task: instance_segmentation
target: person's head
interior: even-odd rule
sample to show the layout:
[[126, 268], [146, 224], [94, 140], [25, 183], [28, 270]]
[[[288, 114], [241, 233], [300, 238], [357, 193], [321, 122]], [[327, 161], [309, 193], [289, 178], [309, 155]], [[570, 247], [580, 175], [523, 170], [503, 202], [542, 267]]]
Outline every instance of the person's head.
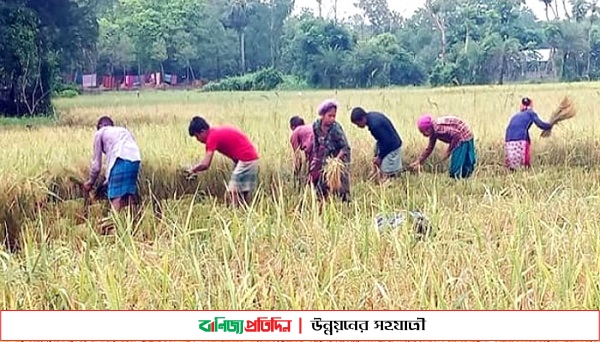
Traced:
[[424, 136], [428, 137], [432, 135], [434, 128], [434, 120], [432, 116], [428, 114], [424, 114], [426, 115], [421, 115], [417, 121], [417, 126], [419, 130]]
[[304, 119], [299, 116], [294, 116], [290, 118], [290, 127], [293, 132], [296, 128], [305, 124]]
[[198, 141], [205, 144], [210, 126], [204, 118], [198, 116], [194, 116], [190, 122], [188, 130], [191, 137], [195, 137]]
[[520, 107], [521, 111], [524, 111], [532, 108], [533, 107], [533, 103], [531, 99], [527, 97], [523, 97], [521, 101], [521, 105]]
[[367, 115], [366, 111], [362, 108], [361, 107], [357, 107], [352, 110], [351, 115], [351, 122], [360, 128], [364, 128], [366, 126], [367, 122]]
[[335, 122], [337, 110], [338, 105], [336, 101], [332, 99], [324, 100], [320, 105], [318, 109], [318, 115], [322, 118], [322, 123], [326, 126], [330, 126]]
[[96, 126], [97, 130], [101, 129], [102, 127], [109, 126], [114, 126], [114, 122], [113, 121], [110, 117], [106, 116], [102, 116], [98, 121]]

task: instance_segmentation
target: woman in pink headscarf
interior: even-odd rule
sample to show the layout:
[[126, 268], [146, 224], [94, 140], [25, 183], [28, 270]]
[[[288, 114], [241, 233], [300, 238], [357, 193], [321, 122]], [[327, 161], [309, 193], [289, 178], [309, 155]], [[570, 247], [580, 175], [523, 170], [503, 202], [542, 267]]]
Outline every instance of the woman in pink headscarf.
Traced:
[[414, 169], [419, 168], [430, 155], [433, 150], [438, 139], [450, 145], [443, 160], [450, 159], [449, 173], [451, 178], [469, 178], [475, 169], [476, 159], [476, 155], [473, 135], [471, 130], [465, 121], [457, 117], [451, 116], [446, 116], [435, 119], [430, 115], [423, 115], [418, 119], [417, 124], [419, 130], [425, 137], [429, 137], [429, 143], [426, 149], [417, 160], [409, 166]]

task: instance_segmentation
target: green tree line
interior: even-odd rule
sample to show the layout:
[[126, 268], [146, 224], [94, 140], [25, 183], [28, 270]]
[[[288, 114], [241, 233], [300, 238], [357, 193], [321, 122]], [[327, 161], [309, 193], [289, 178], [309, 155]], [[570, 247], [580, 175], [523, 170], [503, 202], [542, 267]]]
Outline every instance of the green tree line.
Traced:
[[[594, 80], [600, 76], [600, 25], [596, 0], [540, 0], [545, 6], [545, 17], [538, 19], [522, 0], [429, 0], [410, 17], [403, 17], [389, 8], [387, 0], [356, 0], [357, 14], [348, 18], [337, 17], [335, 0], [333, 16], [325, 18], [321, 12], [322, 0], [313, 0], [318, 5], [316, 13], [306, 10], [293, 16], [294, 0], [55, 0], [50, 2], [29, 0], [5, 0], [0, 7], [0, 112], [15, 115], [42, 113], [50, 108], [48, 96], [61, 81], [61, 76], [78, 72], [117, 76], [155, 72], [177, 74], [185, 83], [196, 80], [213, 81], [213, 89], [238, 89], [269, 88], [283, 82], [283, 75], [312, 88], [360, 88], [427, 84], [432, 86], [490, 84], [529, 80], [551, 79], [567, 81]], [[247, 78], [260, 73], [260, 80]], [[234, 78], [241, 82], [225, 82]]]

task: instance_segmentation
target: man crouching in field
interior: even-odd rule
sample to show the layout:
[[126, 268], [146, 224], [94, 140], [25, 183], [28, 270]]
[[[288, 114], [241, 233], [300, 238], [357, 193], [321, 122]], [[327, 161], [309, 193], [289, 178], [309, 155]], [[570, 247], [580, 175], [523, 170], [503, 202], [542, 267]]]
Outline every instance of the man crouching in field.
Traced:
[[107, 155], [106, 181], [108, 184], [108, 198], [113, 208], [118, 211], [128, 205], [133, 211], [135, 204], [135, 198], [137, 197], [138, 189], [137, 182], [140, 169], [141, 157], [139, 148], [131, 132], [127, 129], [123, 127], [115, 127], [113, 120], [109, 117], [105, 116], [100, 118], [97, 124], [97, 131], [94, 137], [93, 156], [88, 181], [84, 183], [83, 187], [86, 192], [90, 191], [92, 186], [96, 181], [101, 170], [103, 153]]
[[204, 118], [194, 116], [189, 125], [189, 135], [196, 138], [200, 142], [206, 145], [206, 153], [203, 160], [198, 164], [190, 169], [188, 173], [192, 174], [204, 171], [210, 168], [215, 150], [233, 160], [235, 164], [229, 183], [228, 190], [230, 192], [233, 205], [236, 206], [240, 204], [240, 195], [242, 195], [246, 205], [250, 202], [252, 193], [256, 187], [258, 179], [258, 172], [259, 156], [257, 151], [247, 136], [237, 128], [229, 126], [211, 127]]
[[367, 127], [376, 141], [374, 152], [373, 164], [379, 181], [383, 181], [389, 177], [394, 177], [402, 171], [402, 160], [401, 153], [402, 141], [393, 124], [389, 118], [383, 114], [378, 112], [366, 112], [362, 107], [355, 107], [351, 113], [351, 122], [360, 128]]

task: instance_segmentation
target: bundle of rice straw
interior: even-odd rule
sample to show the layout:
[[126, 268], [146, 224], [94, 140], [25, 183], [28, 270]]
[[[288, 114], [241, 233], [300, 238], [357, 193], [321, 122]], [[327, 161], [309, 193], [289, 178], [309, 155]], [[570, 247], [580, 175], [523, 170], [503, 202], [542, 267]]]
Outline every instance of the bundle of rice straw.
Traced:
[[[550, 124], [554, 125], [562, 121], [572, 118], [576, 115], [576, 109], [574, 105], [573, 101], [569, 96], [565, 96], [560, 103], [558, 108], [553, 112], [549, 121]], [[546, 138], [551, 136], [551, 130], [546, 130], [541, 133], [541, 137]]]
[[328, 187], [331, 191], [335, 191], [341, 189], [342, 185], [342, 175], [344, 171], [345, 167], [345, 163], [339, 159], [333, 157], [329, 157], [326, 161], [323, 170], [325, 181]]

